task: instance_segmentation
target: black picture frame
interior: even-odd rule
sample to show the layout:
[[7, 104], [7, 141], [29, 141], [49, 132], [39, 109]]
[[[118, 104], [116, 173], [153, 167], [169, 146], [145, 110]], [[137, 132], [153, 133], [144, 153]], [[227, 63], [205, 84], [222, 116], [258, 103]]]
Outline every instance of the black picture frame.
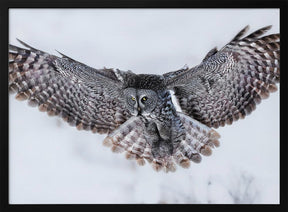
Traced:
[[[106, 209], [129, 210], [150, 209], [177, 210], [181, 208], [186, 207], [197, 210], [205, 210], [242, 211], [252, 211], [260, 209], [262, 211], [288, 211], [287, 201], [288, 200], [287, 191], [287, 160], [287, 142], [284, 137], [285, 131], [285, 125], [284, 121], [285, 113], [285, 99], [287, 84], [283, 81], [286, 79], [283, 72], [287, 69], [287, 26], [288, 2], [276, 0], [272, 1], [259, 1], [255, 0], [245, 1], [207, 1], [203, 0], [193, 1], [143, 1], [122, 0], [90, 1], [62, 1], [60, 2], [55, 0], [43, 1], [28, 0], [24, 1], [18, 0], [11, 1], [3, 0], [1, 4], [0, 16], [1, 30], [0, 36], [1, 40], [1, 54], [0, 58], [1, 62], [1, 97], [2, 101], [1, 108], [1, 134], [3, 138], [0, 145], [1, 169], [1, 182], [0, 186], [1, 194], [1, 202], [0, 211], [19, 211], [23, 210], [32, 211], [39, 211], [68, 210], [70, 209], [90, 211], [98, 209], [101, 210]], [[9, 204], [9, 174], [9, 144], [8, 130], [9, 123], [8, 110], [9, 112], [8, 91], [8, 72], [6, 70], [8, 66], [8, 54], [9, 12], [9, 8], [280, 8], [281, 57], [281, 69], [284, 70], [281, 74], [280, 114], [280, 136], [281, 140], [280, 147], [280, 162], [281, 166], [280, 175], [280, 205], [186, 205], [161, 205], [152, 205], [148, 204], [144, 205], [139, 204], [125, 205], [73, 205], [66, 204], [40, 205], [13, 205]]]

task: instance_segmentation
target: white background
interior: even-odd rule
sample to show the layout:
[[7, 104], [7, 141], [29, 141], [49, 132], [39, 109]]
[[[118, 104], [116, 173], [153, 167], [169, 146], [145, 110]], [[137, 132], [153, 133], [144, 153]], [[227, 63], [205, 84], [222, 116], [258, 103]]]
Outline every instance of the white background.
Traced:
[[[156, 173], [148, 163], [143, 167], [138, 166], [135, 162], [126, 160], [123, 154], [112, 153], [109, 148], [103, 146], [102, 141], [106, 136], [77, 130], [56, 117], [52, 118], [34, 108], [28, 106], [26, 102], [17, 102], [11, 94], [9, 101], [9, 200], [11, 204], [58, 203], [201, 203], [211, 203], [279, 203], [279, 90], [262, 102], [253, 113], [244, 119], [226, 127], [217, 129], [221, 136], [221, 146], [213, 151], [212, 157], [204, 157], [200, 164], [192, 164], [189, 169], [178, 168], [175, 173]], [[249, 24], [251, 32], [267, 25], [273, 25], [271, 33], [279, 33], [279, 9], [205, 9], [86, 9], [82, 10], [58, 9], [10, 9], [9, 24], [10, 44], [21, 45], [15, 40], [18, 38], [39, 49], [58, 55], [55, 49], [79, 61], [96, 68], [106, 67], [132, 71], [136, 73], [146, 73], [161, 74], [181, 68], [186, 64], [190, 67], [199, 64], [209, 50], [216, 46], [220, 48], [228, 42], [244, 27]]]

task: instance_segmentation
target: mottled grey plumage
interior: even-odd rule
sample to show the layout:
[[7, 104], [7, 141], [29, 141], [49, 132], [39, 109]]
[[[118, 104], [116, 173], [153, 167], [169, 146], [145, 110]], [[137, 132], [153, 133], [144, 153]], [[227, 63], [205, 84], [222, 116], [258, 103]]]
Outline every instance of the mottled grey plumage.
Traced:
[[[79, 129], [91, 130], [98, 133], [107, 133], [104, 144], [111, 147], [112, 151], [117, 152], [126, 151], [126, 157], [135, 159], [142, 166], [146, 161], [150, 162], [155, 170], [163, 169], [167, 172], [176, 170], [175, 162], [183, 167], [188, 167], [191, 161], [199, 163], [202, 155], [211, 155], [211, 148], [219, 146], [219, 134], [209, 127], [223, 126], [244, 117], [253, 111], [263, 98], [267, 98], [269, 94], [277, 89], [276, 85], [279, 81], [280, 73], [280, 35], [276, 34], [260, 37], [272, 27], [267, 26], [243, 38], [244, 34], [249, 30], [247, 26], [233, 38], [231, 42], [218, 51], [215, 47], [206, 55], [201, 64], [193, 68], [186, 67], [180, 70], [161, 75], [143, 74], [137, 75], [130, 71], [125, 72], [117, 69], [93, 69], [62, 54], [61, 58], [38, 50], [20, 41], [27, 49], [9, 45], [9, 90], [16, 93], [17, 100], [28, 100], [30, 106], [38, 106], [40, 111], [46, 111], [50, 115], [56, 115], [60, 116], [71, 125]], [[176, 111], [169, 90], [173, 90], [183, 112]]]
[[244, 117], [252, 112], [261, 101], [269, 96], [269, 93], [277, 90], [276, 83], [278, 83], [280, 78], [280, 34], [273, 34], [263, 37], [259, 37], [269, 30], [271, 26], [265, 27], [258, 30], [243, 38], [242, 37], [248, 30], [248, 25], [233, 38], [231, 42], [218, 51], [214, 47], [207, 55], [201, 64], [191, 69], [187, 68], [176, 72], [171, 72], [164, 75], [168, 82], [167, 87], [174, 90], [180, 106], [184, 113], [211, 127], [223, 126]]

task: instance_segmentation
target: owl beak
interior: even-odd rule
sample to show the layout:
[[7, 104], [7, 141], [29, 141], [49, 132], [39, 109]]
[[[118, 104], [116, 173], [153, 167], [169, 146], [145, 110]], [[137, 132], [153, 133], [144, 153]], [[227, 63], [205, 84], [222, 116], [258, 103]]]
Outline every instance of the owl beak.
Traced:
[[141, 115], [141, 108], [139, 107], [137, 107], [138, 115]]

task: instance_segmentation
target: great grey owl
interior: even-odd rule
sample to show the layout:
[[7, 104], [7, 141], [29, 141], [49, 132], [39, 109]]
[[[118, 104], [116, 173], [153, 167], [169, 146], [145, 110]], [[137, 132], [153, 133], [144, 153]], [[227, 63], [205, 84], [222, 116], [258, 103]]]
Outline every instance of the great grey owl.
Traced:
[[[256, 31], [245, 37], [244, 35], [248, 30], [248, 26], [242, 30], [226, 45], [220, 51], [213, 47], [198, 66], [191, 68], [186, 67], [179, 70], [160, 75], [146, 74], [136, 74], [130, 71], [122, 71], [118, 69], [95, 69], [72, 59], [60, 53], [62, 57], [55, 56], [34, 48], [19, 40], [27, 49], [9, 45], [9, 90], [13, 93], [17, 92], [16, 99], [21, 100], [28, 100], [29, 105], [38, 107], [40, 111], [45, 111], [52, 116], [56, 115], [60, 116], [71, 125], [78, 129], [91, 130], [95, 133], [107, 133], [108, 135], [102, 142], [116, 152], [126, 151], [127, 159], [134, 159], [142, 166], [147, 160], [155, 170], [176, 171], [176, 163], [185, 168], [189, 167], [191, 161], [198, 163], [201, 161], [201, 155], [209, 156], [212, 152], [211, 148], [219, 146], [219, 135], [213, 128], [229, 124], [250, 114], [261, 101], [269, 96], [269, 93], [277, 90], [276, 84], [280, 79], [280, 34], [263, 35], [272, 27], [268, 26]], [[182, 112], [176, 110], [169, 90], [173, 90], [181, 108]]]

